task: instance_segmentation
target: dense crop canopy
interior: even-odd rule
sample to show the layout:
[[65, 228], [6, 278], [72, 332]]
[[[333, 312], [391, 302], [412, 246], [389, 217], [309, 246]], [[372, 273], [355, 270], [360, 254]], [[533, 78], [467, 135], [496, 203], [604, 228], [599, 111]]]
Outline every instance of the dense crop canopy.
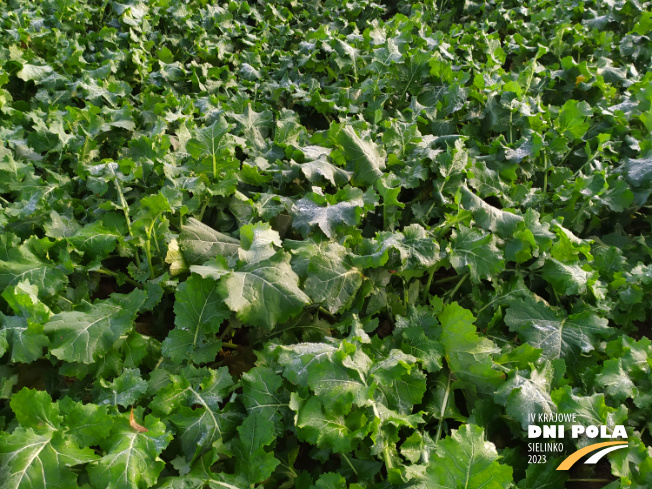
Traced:
[[[0, 483], [2, 489], [291, 488], [339, 489], [440, 488], [652, 488], [651, 378], [652, 244], [652, 3], [644, 0], [578, 1], [336, 1], [8, 0], [0, 3]], [[594, 466], [578, 464], [569, 472], [555, 470], [565, 455], [601, 439], [565, 438], [563, 452], [548, 453], [546, 463], [533, 463], [527, 432], [532, 416], [575, 415], [583, 426], [625, 426], [629, 443]]]

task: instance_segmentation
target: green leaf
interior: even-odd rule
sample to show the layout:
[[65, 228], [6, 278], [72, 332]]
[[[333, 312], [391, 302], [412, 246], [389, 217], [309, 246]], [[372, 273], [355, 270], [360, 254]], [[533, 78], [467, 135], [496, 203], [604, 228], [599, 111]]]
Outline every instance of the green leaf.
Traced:
[[274, 423], [268, 419], [263, 417], [261, 412], [246, 417], [242, 423], [237, 429], [239, 436], [238, 440], [233, 444], [233, 451], [236, 473], [245, 477], [251, 486], [268, 478], [280, 462], [274, 457], [274, 453], [265, 451], [265, 447], [271, 444], [275, 439]]
[[335, 314], [350, 306], [354, 299], [357, 292], [362, 284], [363, 278], [361, 271], [357, 268], [350, 265], [346, 262], [346, 248], [336, 243], [328, 243], [325, 249], [321, 247], [316, 248], [310, 259], [307, 272], [309, 276], [304, 283], [304, 289], [314, 302], [323, 303], [330, 312]]
[[50, 309], [38, 299], [38, 289], [30, 284], [27, 279], [14, 286], [9, 286], [3, 291], [2, 296], [17, 315], [13, 316], [5, 316], [0, 314], [3, 323], [4, 339], [11, 351], [11, 358], [13, 362], [29, 363], [43, 356], [43, 350], [49, 343], [48, 337], [43, 334], [43, 326], [52, 315]]
[[320, 475], [319, 478], [313, 486], [311, 486], [311, 489], [347, 489], [346, 479], [337, 473], [328, 472]]
[[499, 458], [494, 444], [485, 440], [484, 429], [472, 424], [465, 424], [457, 430], [453, 430], [450, 436], [442, 440], [437, 444], [435, 456], [433, 457], [427, 470], [427, 483], [429, 488], [436, 488], [457, 489], [462, 487], [468, 489], [502, 489], [512, 484], [512, 467], [498, 463]]
[[10, 434], [6, 432], [0, 433], [0, 486], [7, 489], [44, 489], [52, 487], [54, 483], [62, 487], [77, 487], [77, 473], [71, 467], [93, 461], [98, 458], [92, 449], [86, 448], [80, 449], [59, 431], [46, 431], [38, 434], [30, 428], [18, 427]]
[[[570, 384], [555, 390], [550, 394], [553, 401], [557, 405], [559, 413], [567, 413], [576, 415], [577, 424], [585, 426], [594, 425], [596, 426], [605, 425], [611, 433], [617, 424], [624, 424], [628, 416], [628, 410], [623, 404], [616, 408], [606, 405], [604, 394], [582, 395], [578, 393], [574, 393]], [[582, 439], [579, 446], [585, 446], [594, 442], [589, 439]]]
[[589, 104], [584, 101], [579, 102], [575, 100], [568, 100], [561, 108], [559, 112], [559, 116], [555, 124], [557, 130], [565, 136], [572, 140], [582, 138], [591, 125], [585, 120], [592, 115], [592, 110]]
[[558, 309], [551, 307], [541, 300], [537, 300], [528, 296], [524, 300], [512, 301], [505, 317], [505, 322], [511, 331], [516, 332], [533, 347], [542, 349], [544, 357], [551, 359], [560, 358], [567, 358], [571, 360], [577, 360], [581, 353], [587, 353], [595, 349], [596, 342], [601, 337], [608, 337], [611, 333], [607, 320], [587, 311], [568, 316]]
[[198, 404], [209, 410], [219, 411], [219, 404], [223, 401], [233, 385], [233, 381], [226, 366], [219, 369], [199, 368], [188, 366], [183, 369], [180, 375], [167, 374], [171, 383], [159, 390], [151, 404], [152, 409], [156, 412], [167, 415], [179, 408], [184, 406], [191, 407]]
[[354, 173], [353, 182], [358, 186], [365, 186], [372, 185], [382, 174], [382, 172], [385, 168], [385, 153], [374, 142], [361, 139], [352, 126], [347, 125], [337, 133], [337, 141], [342, 147], [346, 159], [350, 168]]
[[644, 337], [637, 341], [628, 336], [622, 335], [608, 344], [606, 350], [606, 354], [613, 359], [617, 359], [622, 362], [622, 366], [627, 372], [629, 377], [637, 383], [644, 383], [648, 381], [652, 367], [652, 363], [650, 359], [652, 356], [652, 341], [646, 337]]
[[513, 213], [501, 210], [488, 204], [471, 192], [466, 186], [462, 186], [460, 190], [462, 198], [461, 203], [464, 208], [472, 212], [474, 218], [479, 226], [488, 231], [492, 231], [502, 238], [507, 238], [512, 236], [518, 227], [519, 223], [523, 222], [523, 218]]
[[257, 262], [245, 263], [220, 281], [219, 290], [229, 308], [236, 313], [240, 321], [271, 330], [276, 325], [285, 321], [298, 314], [310, 300], [308, 296], [298, 288], [298, 276], [293, 272], [289, 263], [290, 259], [289, 255], [280, 250], [271, 257]]
[[8, 329], [4, 328], [0, 330], [0, 356], [1, 358], [4, 354], [9, 348], [9, 344], [7, 340], [7, 330]]
[[127, 368], [117, 377], [112, 382], [108, 382], [104, 379], [99, 379], [93, 389], [93, 395], [95, 402], [99, 405], [120, 405], [124, 407], [128, 407], [133, 405], [144, 396], [147, 390], [147, 382], [143, 380], [139, 369], [131, 369]]
[[451, 263], [458, 273], [468, 271], [473, 283], [480, 283], [480, 279], [489, 279], [503, 270], [505, 264], [502, 252], [496, 246], [496, 238], [490, 233], [485, 234], [476, 229], [471, 229], [461, 225], [459, 231], [454, 230], [452, 233], [452, 238], [448, 248]]
[[0, 365], [0, 399], [9, 399], [12, 395], [13, 388], [17, 384], [18, 380], [18, 374], [14, 373], [14, 369], [5, 365]]
[[229, 317], [229, 312], [218, 292], [218, 283], [211, 279], [206, 279], [193, 275], [178, 287], [175, 296], [174, 310], [175, 314], [175, 327], [163, 342], [162, 347], [162, 354], [176, 363], [188, 362], [203, 363], [213, 361], [221, 347], [221, 342], [216, 335], [222, 322]]
[[581, 294], [586, 292], [588, 282], [591, 278], [592, 274], [584, 270], [579, 265], [571, 265], [565, 264], [553, 258], [547, 260], [541, 270], [541, 274], [544, 279], [552, 285], [556, 292], [566, 295], [575, 294]]
[[352, 263], [361, 268], [373, 268], [385, 265], [389, 259], [390, 250], [397, 250], [401, 264], [400, 268], [401, 272], [406, 278], [419, 277], [429, 268], [435, 265], [439, 259], [439, 246], [433, 237], [420, 224], [410, 224], [401, 232], [380, 232], [375, 239], [363, 242], [359, 252], [360, 256], [352, 257]]
[[216, 412], [210, 409], [194, 409], [187, 407], [181, 407], [177, 412], [169, 417], [176, 430], [178, 439], [181, 443], [181, 452], [185, 457], [186, 461], [191, 462], [204, 453], [213, 445], [220, 444], [223, 438], [232, 438], [236, 428], [242, 421], [242, 414], [233, 412]]
[[0, 288], [4, 289], [10, 286], [14, 286], [23, 281], [28, 280], [30, 284], [35, 285], [38, 289], [40, 298], [52, 296], [62, 289], [67, 284], [67, 278], [65, 273], [48, 260], [44, 260], [36, 256], [26, 243], [18, 247], [12, 247], [8, 249], [0, 261]]
[[338, 350], [333, 350], [331, 355], [312, 362], [307, 368], [307, 385], [322, 399], [322, 403], [327, 411], [342, 409], [345, 413], [349, 411], [353, 405], [360, 406], [369, 405], [372, 401], [373, 388], [367, 378], [372, 361], [365, 352], [344, 341]]
[[652, 154], [650, 156], [638, 159], [628, 158], [625, 162], [624, 169], [627, 180], [632, 186], [646, 188], [652, 186]]
[[61, 412], [64, 416], [65, 433], [72, 438], [81, 446], [92, 446], [99, 445], [101, 441], [108, 437], [113, 424], [113, 419], [108, 414], [108, 406], [98, 406], [94, 404], [84, 404], [71, 400], [68, 396], [58, 402]]
[[567, 471], [560, 471], [556, 470], [563, 460], [561, 457], [554, 459], [548, 459], [546, 464], [529, 464], [526, 470], [526, 477], [519, 482], [518, 489], [555, 489], [560, 487], [564, 487], [565, 483], [569, 476]]
[[79, 362], [90, 364], [97, 360], [109, 351], [117, 340], [131, 328], [139, 308], [145, 302], [146, 294], [140, 290], [135, 290], [128, 295], [112, 294], [111, 298], [103, 301], [97, 301], [93, 304], [85, 302], [76, 310], [63, 312], [56, 315], [44, 326], [44, 332], [50, 336], [51, 343], [50, 352], [59, 359], [71, 362]]
[[179, 241], [179, 245], [183, 253], [184, 257], [189, 264], [195, 264], [199, 265], [216, 256], [221, 255], [225, 257], [235, 256], [239, 248], [239, 241], [236, 239], [215, 230], [193, 218], [189, 218], [188, 223], [182, 226]]
[[300, 398], [296, 393], [292, 393], [290, 408], [296, 412], [295, 423], [298, 429], [299, 439], [313, 444], [321, 448], [327, 448], [336, 453], [348, 453], [356, 447], [359, 440], [363, 439], [366, 435], [365, 419], [358, 412], [345, 416], [342, 412], [325, 411], [322, 405], [317, 397], [311, 397], [306, 400]]
[[54, 71], [52, 67], [47, 65], [42, 65], [42, 66], [31, 64], [25, 63], [20, 71], [16, 75], [21, 79], [25, 81], [41, 81], [48, 76]]
[[629, 371], [624, 369], [622, 359], [608, 359], [604, 361], [602, 370], [596, 377], [596, 383], [600, 386], [600, 390], [604, 390], [608, 397], [618, 403], [623, 403], [629, 398], [633, 399], [638, 397], [638, 391], [630, 377]]
[[432, 339], [427, 336], [419, 325], [403, 329], [399, 337], [401, 338], [401, 349], [405, 352], [413, 356], [422, 363], [426, 371], [433, 373], [439, 371], [442, 367], [442, 357], [444, 353], [443, 346], [439, 342]]
[[[318, 195], [312, 194], [299, 200], [293, 205], [292, 212], [294, 217], [293, 224], [304, 236], [308, 235], [312, 227], [317, 226], [329, 239], [336, 235], [338, 228], [346, 229], [346, 226], [355, 226], [359, 224], [364, 205], [363, 194], [360, 189], [350, 189], [346, 199], [331, 205]], [[320, 203], [327, 203], [322, 207]]]
[[369, 371], [369, 377], [379, 386], [375, 393], [376, 402], [381, 402], [391, 410], [395, 411], [401, 415], [411, 415], [414, 406], [420, 404], [426, 391], [426, 376], [415, 364], [415, 358], [399, 350], [391, 350], [385, 358], [378, 359]]
[[244, 373], [240, 381], [243, 388], [242, 400], [250, 416], [254, 414], [270, 420], [279, 420], [284, 408], [288, 408], [288, 403], [284, 396], [278, 392], [283, 382], [281, 377], [274, 372], [271, 368], [265, 367], [255, 367], [248, 372]]
[[471, 312], [454, 303], [445, 306], [439, 317], [442, 328], [441, 341], [446, 353], [446, 359], [450, 369], [460, 380], [474, 384], [480, 391], [493, 393], [496, 387], [502, 384], [505, 375], [493, 368], [492, 355], [498, 351], [494, 343], [488, 339], [479, 337], [476, 328], [473, 324], [475, 319]]
[[224, 137], [228, 132], [231, 127], [221, 116], [209, 126], [204, 127], [195, 131], [194, 137], [186, 143], [186, 149], [193, 158], [199, 159], [205, 157], [217, 158], [221, 149]]
[[17, 421], [25, 428], [33, 428], [38, 431], [51, 430], [56, 430], [61, 426], [62, 418], [59, 414], [59, 408], [52, 400], [51, 396], [47, 392], [24, 388], [12, 396], [10, 403], [11, 409], [15, 413]]
[[78, 250], [90, 256], [95, 260], [99, 257], [104, 257], [113, 252], [116, 247], [120, 234], [109, 229], [104, 226], [98, 221], [83, 227], [67, 240]]
[[411, 435], [401, 444], [400, 451], [401, 455], [407, 459], [414, 464], [418, 462], [422, 455], [423, 448], [423, 438], [419, 432], [417, 430]]
[[303, 174], [310, 183], [317, 184], [326, 181], [335, 186], [344, 185], [351, 179], [353, 173], [345, 170], [334, 165], [327, 160], [325, 155], [321, 155], [320, 157], [314, 160], [303, 163], [299, 165]]
[[251, 108], [251, 104], [248, 104], [243, 114], [231, 114], [231, 116], [238, 124], [237, 128], [245, 139], [247, 140], [248, 146], [254, 148], [260, 152], [265, 150], [269, 140], [269, 136], [273, 121], [273, 113], [269, 110], [265, 110], [261, 112], [256, 112]]
[[220, 410], [220, 406], [232, 388], [233, 382], [227, 368], [223, 367], [217, 370], [205, 368], [197, 368], [190, 366], [183, 369], [180, 375], [166, 375], [170, 382], [158, 392], [150, 404], [153, 411], [157, 414], [168, 417], [176, 427], [186, 459], [190, 462], [203, 453], [226, 433], [235, 430], [235, 426], [240, 422], [240, 417]]
[[[159, 475], [166, 464], [158, 457], [172, 439], [172, 435], [166, 431], [165, 425], [156, 418], [150, 415], [146, 416], [142, 425], [149, 431], [145, 432], [137, 432], [130, 426], [127, 413], [115, 419], [111, 436], [101, 442], [101, 446], [106, 454], [87, 468], [90, 481], [96, 489], [122, 489], [145, 488], [150, 487], [156, 483]], [[138, 410], [140, 415], [143, 410]]]
[[550, 396], [551, 383], [553, 378], [554, 372], [552, 365], [548, 362], [540, 370], [532, 367], [528, 376], [524, 377], [517, 371], [496, 393], [495, 398], [496, 402], [506, 407], [507, 414], [512, 418], [520, 422], [523, 429], [527, 431], [530, 421], [528, 416], [535, 415], [549, 415], [556, 412], [556, 407]]

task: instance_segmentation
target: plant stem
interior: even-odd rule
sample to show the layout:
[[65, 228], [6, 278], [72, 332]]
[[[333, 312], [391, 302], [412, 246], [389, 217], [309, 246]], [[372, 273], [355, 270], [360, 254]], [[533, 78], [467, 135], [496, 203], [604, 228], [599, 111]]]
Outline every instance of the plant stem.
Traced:
[[585, 479], [579, 478], [581, 479], [569, 479], [566, 481], [571, 482], [611, 482], [611, 480], [607, 479]]
[[424, 300], [426, 300], [430, 292], [430, 290], [432, 283], [433, 277], [436, 270], [433, 266], [430, 271], [426, 285], [423, 291], [422, 298]]
[[530, 72], [525, 89], [524, 94], [524, 96], [526, 96], [529, 90], [533, 77], [536, 68], [536, 64], [537, 58], [535, 58], [532, 62], [530, 66]]
[[85, 162], [86, 158], [86, 154], [88, 143], [88, 138], [85, 138], [85, 140], [81, 153], [81, 161], [84, 162]]
[[139, 288], [142, 288], [142, 284], [139, 283], [127, 276], [121, 277], [120, 277], [118, 273], [102, 268], [100, 268], [96, 270], [93, 270], [98, 273], [114, 277], [115, 278], [122, 278], [128, 283]]
[[[145, 250], [147, 258], [150, 274], [150, 278], [154, 279], [154, 272], [152, 263], [151, 242], [151, 235], [153, 231], [154, 225], [160, 214], [152, 221], [152, 223], [146, 231], [147, 239], [145, 245]], [[158, 249], [158, 243], [157, 246]]]
[[513, 118], [513, 113], [510, 108], [509, 132], [509, 143], [510, 145], [513, 144], [512, 124]]
[[[393, 464], [391, 459], [391, 455], [389, 449], [389, 448], [386, 444], [383, 449], [383, 454], [387, 472], [393, 468]], [[371, 404], [375, 417], [382, 421], [382, 419], [378, 410], [375, 402], [373, 398], [371, 400]], [[359, 375], [365, 387], [367, 384], [366, 380], [363, 374], [359, 371]]]
[[388, 224], [388, 220], [386, 203], [383, 200], [383, 225], [384, 229], [387, 229], [389, 227]]
[[229, 324], [225, 329], [223, 333], [219, 336], [219, 339], [222, 340], [226, 337], [227, 337], [230, 332], [234, 329], [231, 323], [229, 323]]
[[[134, 238], [132, 230], [130, 218], [129, 213], [129, 207], [124, 196], [122, 189], [119, 183], [117, 175], [114, 181], [120, 200], [120, 205], [122, 206], [123, 212], [125, 217], [129, 235]], [[137, 266], [140, 266], [140, 258], [137, 252], [135, 254], [135, 258]]]
[[438, 280], [434, 282], [435, 285], [439, 285], [447, 283], [459, 279], [459, 276], [455, 275], [454, 276], [446, 277]]
[[576, 178], [583, 169], [589, 164], [599, 155], [600, 151], [598, 149], [578, 170], [574, 172], [572, 178]]
[[343, 453], [341, 453], [341, 455], [345, 460], [349, 466], [352, 470], [355, 475], [358, 476], [358, 473], [355, 468], [352, 464], [348, 457]]
[[543, 191], [544, 195], [547, 194], [547, 187], [549, 163], [548, 162], [547, 154], [544, 150], [544, 176]]
[[458, 290], [461, 286], [466, 280], [469, 276], [469, 273], [465, 273], [454, 288], [454, 289], [447, 294], [450, 294], [450, 299], [452, 299], [455, 295]]
[[[452, 220], [444, 223], [443, 227], [439, 230], [437, 235], [438, 237], [442, 237], [448, 230], [456, 224], [465, 220], [465, 218], [460, 218], [459, 214]], [[428, 212], [429, 213], [432, 209], [434, 206], [434, 204]]]
[[332, 314], [327, 310], [324, 308], [320, 306], [318, 309], [318, 311], [326, 316], [330, 319], [334, 321], [337, 321], [337, 317]]
[[571, 148], [566, 152], [558, 166], [560, 167], [564, 164], [566, 160], [570, 155], [575, 148], [575, 146], [571, 146]]
[[148, 235], [148, 238], [145, 244], [145, 249], [147, 260], [148, 266], [150, 273], [150, 278], [154, 279], [154, 273], [152, 261], [151, 245], [151, 241]]
[[441, 429], [447, 405], [450, 392], [451, 380], [452, 373], [449, 372], [448, 380], [446, 389], [443, 401], [441, 406], [440, 413], [440, 422], [439, 420], [437, 431], [434, 442], [435, 446], [439, 440], [441, 436]]
[[208, 205], [208, 200], [204, 202], [200, 211], [198, 219], [200, 221], [202, 221], [204, 213]]

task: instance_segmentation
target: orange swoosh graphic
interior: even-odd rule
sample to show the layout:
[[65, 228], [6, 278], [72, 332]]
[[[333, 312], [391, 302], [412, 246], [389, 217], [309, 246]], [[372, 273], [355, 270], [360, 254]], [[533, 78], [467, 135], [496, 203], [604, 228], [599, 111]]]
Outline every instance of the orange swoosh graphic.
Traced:
[[559, 466], [556, 470], [567, 470], [571, 468], [573, 464], [579, 460], [580, 458], [589, 453], [604, 447], [616, 445], [625, 445], [629, 442], [625, 441], [615, 441], [613, 442], [604, 442], [590, 445], [583, 448], [575, 452], [567, 457]]

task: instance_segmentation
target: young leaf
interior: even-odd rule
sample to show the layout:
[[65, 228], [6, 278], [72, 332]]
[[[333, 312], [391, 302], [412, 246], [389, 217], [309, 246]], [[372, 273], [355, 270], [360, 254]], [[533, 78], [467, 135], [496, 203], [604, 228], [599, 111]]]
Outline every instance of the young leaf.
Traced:
[[217, 370], [188, 366], [181, 371], [181, 375], [167, 375], [170, 382], [165, 387], [161, 388], [150, 404], [154, 413], [168, 417], [176, 427], [186, 460], [191, 461], [209, 449], [211, 445], [226, 434], [230, 435], [241, 420], [241, 415], [237, 413], [224, 412], [220, 409], [220, 405], [230, 391], [233, 383], [226, 366]]
[[56, 430], [61, 427], [62, 418], [60, 415], [58, 404], [52, 402], [52, 397], [46, 392], [33, 389], [24, 388], [12, 396], [10, 403], [11, 408], [14, 412], [20, 425], [26, 428], [33, 428], [38, 431], [51, 430]]
[[349, 163], [351, 168], [354, 172], [354, 176], [353, 180], [356, 185], [365, 186], [372, 185], [382, 174], [382, 172], [385, 168], [385, 152], [377, 146], [374, 142], [361, 139], [352, 126], [347, 125], [337, 134], [337, 142], [342, 146], [345, 157]]
[[144, 396], [147, 390], [147, 382], [143, 380], [139, 369], [131, 369], [127, 368], [117, 377], [111, 383], [102, 378], [97, 381], [92, 391], [95, 402], [99, 405], [119, 405], [125, 407], [133, 405]]
[[211, 279], [206, 279], [193, 275], [178, 287], [175, 296], [176, 300], [174, 305], [175, 319], [175, 327], [163, 342], [162, 347], [162, 354], [176, 363], [188, 362], [203, 363], [213, 361], [221, 347], [221, 342], [216, 335], [222, 322], [229, 316], [229, 312], [218, 292], [218, 283]]
[[108, 415], [108, 406], [98, 406], [94, 404], [84, 404], [80, 402], [75, 402], [67, 396], [58, 402], [61, 412], [64, 417], [65, 432], [81, 446], [92, 446], [99, 445], [101, 441], [108, 437], [112, 427], [113, 423], [112, 417]]
[[186, 143], [186, 149], [193, 158], [199, 159], [205, 157], [217, 158], [221, 147], [223, 138], [228, 132], [231, 127], [221, 116], [214, 123], [209, 126], [204, 127], [196, 131], [193, 138]]
[[446, 353], [446, 359], [451, 370], [459, 379], [476, 385], [477, 389], [483, 392], [489, 392], [493, 393], [495, 388], [504, 382], [504, 374], [492, 368], [493, 364], [491, 354], [496, 353], [498, 350], [493, 342], [485, 338], [480, 338], [473, 323], [475, 319], [471, 313], [454, 302], [444, 307], [443, 311], [438, 315], [442, 328], [441, 341]]
[[171, 434], [167, 432], [164, 424], [150, 415], [146, 416], [145, 423], [146, 432], [137, 432], [132, 429], [125, 414], [116, 419], [111, 436], [103, 441], [100, 445], [106, 454], [91, 464], [88, 468], [88, 472], [91, 482], [96, 489], [131, 489], [135, 487], [150, 487], [156, 483], [157, 479], [165, 464], [158, 456], [168, 444], [172, 438]]
[[454, 230], [449, 248], [450, 258], [451, 263], [457, 272], [469, 271], [473, 283], [480, 283], [480, 279], [489, 279], [504, 269], [504, 264], [503, 253], [496, 246], [495, 241], [495, 237], [489, 233], [485, 234], [476, 229], [471, 229], [464, 226], [460, 226], [459, 232]]
[[239, 436], [233, 445], [236, 473], [246, 478], [250, 486], [263, 481], [269, 477], [280, 462], [275, 458], [273, 453], [266, 451], [265, 447], [271, 444], [276, 439], [273, 422], [261, 415], [263, 413], [256, 413], [246, 417], [242, 424], [237, 429]]
[[43, 332], [43, 326], [52, 315], [50, 309], [38, 299], [38, 289], [27, 280], [19, 282], [16, 286], [9, 286], [3, 291], [2, 296], [17, 315], [11, 316], [5, 316], [0, 313], [3, 325], [3, 338], [11, 352], [11, 358], [13, 362], [29, 363], [43, 356], [43, 350], [49, 343], [49, 339]]
[[483, 429], [473, 424], [465, 424], [457, 430], [453, 430], [452, 435], [438, 442], [435, 454], [427, 470], [427, 483], [429, 488], [456, 489], [463, 487], [469, 489], [501, 489], [512, 485], [512, 467], [498, 463], [499, 458], [494, 444], [485, 440], [485, 434]]

